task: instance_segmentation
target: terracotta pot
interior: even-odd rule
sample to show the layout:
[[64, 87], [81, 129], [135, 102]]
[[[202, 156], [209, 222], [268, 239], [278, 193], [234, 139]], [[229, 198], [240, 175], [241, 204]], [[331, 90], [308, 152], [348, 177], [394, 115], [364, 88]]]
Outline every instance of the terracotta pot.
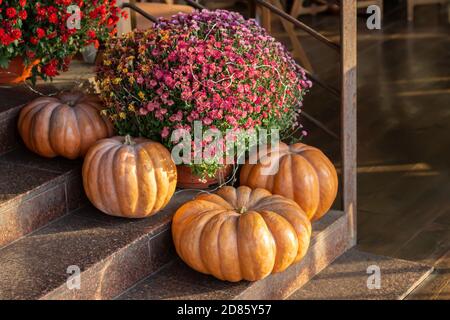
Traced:
[[217, 171], [216, 176], [212, 178], [208, 177], [203, 179], [198, 176], [193, 174], [191, 168], [185, 165], [178, 165], [177, 168], [177, 177], [178, 175], [177, 186], [178, 188], [187, 189], [207, 189], [212, 186], [217, 185], [226, 181], [233, 172], [233, 165], [227, 165]]
[[16, 85], [21, 83], [31, 76], [32, 68], [40, 62], [40, 60], [35, 60], [27, 66], [25, 66], [24, 61], [22, 57], [16, 57], [11, 60], [9, 66], [5, 69], [0, 67], [0, 85], [4, 85], [9, 86]]

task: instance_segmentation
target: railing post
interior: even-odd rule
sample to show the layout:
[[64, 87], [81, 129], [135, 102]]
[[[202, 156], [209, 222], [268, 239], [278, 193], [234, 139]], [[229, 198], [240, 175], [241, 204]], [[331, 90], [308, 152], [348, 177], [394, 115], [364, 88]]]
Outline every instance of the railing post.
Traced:
[[248, 10], [249, 18], [256, 18], [256, 1], [254, 0], [249, 0], [248, 3]]
[[356, 235], [357, 222], [356, 218], [357, 212], [357, 10], [357, 0], [340, 1], [341, 11], [341, 114], [341, 124], [342, 138], [341, 147], [342, 153], [343, 209], [348, 217], [351, 242], [352, 246], [356, 244], [357, 234]]

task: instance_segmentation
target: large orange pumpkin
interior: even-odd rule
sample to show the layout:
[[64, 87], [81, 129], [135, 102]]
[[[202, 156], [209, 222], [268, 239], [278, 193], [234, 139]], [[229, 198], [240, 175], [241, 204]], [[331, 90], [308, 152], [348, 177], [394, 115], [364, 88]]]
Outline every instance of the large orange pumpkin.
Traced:
[[137, 138], [132, 141], [130, 137], [115, 137], [98, 141], [89, 151], [85, 158], [82, 171], [84, 188], [89, 200], [100, 210], [109, 215], [128, 218], [142, 218], [150, 216], [162, 209], [167, 205], [174, 193], [177, 181], [177, 170], [169, 152], [163, 145], [147, 139]]
[[[289, 146], [280, 142], [279, 150], [272, 151], [268, 146], [266, 155], [261, 155], [257, 164], [247, 164], [243, 165], [240, 175], [240, 184], [248, 186], [252, 188], [264, 188], [275, 194], [281, 195], [294, 200], [305, 212], [310, 220], [314, 221], [319, 219], [328, 212], [334, 201], [337, 195], [338, 187], [338, 180], [335, 168], [331, 162], [319, 149], [300, 143], [294, 144]], [[278, 169], [272, 172], [267, 168], [278, 165]]]
[[281, 272], [294, 263], [302, 259], [306, 253], [310, 242], [311, 228], [310, 222], [300, 207], [292, 200], [276, 195], [272, 195], [269, 191], [262, 189], [252, 189], [244, 186], [237, 189], [230, 187], [224, 187], [215, 194], [201, 194], [178, 209], [173, 219], [172, 230], [174, 243], [178, 254], [189, 266], [198, 271], [206, 274], [210, 274], [219, 279], [234, 282], [242, 280], [256, 281], [276, 272]]
[[112, 136], [113, 132], [113, 127], [106, 117], [101, 116], [100, 112], [103, 108], [97, 97], [93, 95], [89, 95], [79, 92], [64, 92], [56, 97], [43, 97], [35, 99], [23, 108], [20, 113], [18, 125], [19, 132], [24, 142], [29, 149], [42, 156], [50, 158], [60, 156], [72, 159], [84, 156], [88, 150], [97, 140]]

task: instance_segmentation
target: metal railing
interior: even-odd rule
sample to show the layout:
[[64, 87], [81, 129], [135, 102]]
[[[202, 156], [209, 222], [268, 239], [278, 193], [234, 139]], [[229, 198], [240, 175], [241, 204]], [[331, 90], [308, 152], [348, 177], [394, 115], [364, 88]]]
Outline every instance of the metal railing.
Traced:
[[340, 46], [324, 36], [307, 25], [301, 22], [294, 17], [270, 3], [264, 0], [252, 0], [265, 7], [282, 18], [290, 22], [296, 26], [309, 34], [313, 37], [335, 50], [340, 52]]

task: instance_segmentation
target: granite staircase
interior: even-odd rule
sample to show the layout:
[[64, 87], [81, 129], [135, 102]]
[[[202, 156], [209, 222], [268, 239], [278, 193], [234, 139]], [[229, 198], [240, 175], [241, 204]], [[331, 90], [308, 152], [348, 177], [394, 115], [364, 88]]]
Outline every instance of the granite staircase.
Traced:
[[[431, 272], [431, 268], [423, 265], [365, 254], [352, 247], [349, 237], [347, 218], [341, 211], [332, 211], [323, 219], [313, 225], [314, 232], [309, 252], [305, 259], [282, 273], [276, 274], [257, 282], [224, 283], [193, 271], [177, 258], [172, 243], [170, 229], [171, 217], [180, 204], [193, 196], [193, 192], [177, 192], [170, 204], [160, 213], [147, 219], [131, 220], [110, 217], [101, 213], [90, 205], [84, 195], [81, 179], [81, 161], [71, 161], [63, 159], [45, 159], [28, 152], [21, 143], [16, 131], [16, 122], [21, 105], [37, 96], [25, 87], [0, 89], [0, 299], [235, 299], [402, 298]], [[383, 291], [367, 291], [367, 265], [376, 264], [389, 271], [385, 277]], [[81, 272], [79, 288], [68, 285], [72, 271], [77, 269]], [[46, 86], [41, 88], [40, 92], [54, 92], [56, 88]]]

